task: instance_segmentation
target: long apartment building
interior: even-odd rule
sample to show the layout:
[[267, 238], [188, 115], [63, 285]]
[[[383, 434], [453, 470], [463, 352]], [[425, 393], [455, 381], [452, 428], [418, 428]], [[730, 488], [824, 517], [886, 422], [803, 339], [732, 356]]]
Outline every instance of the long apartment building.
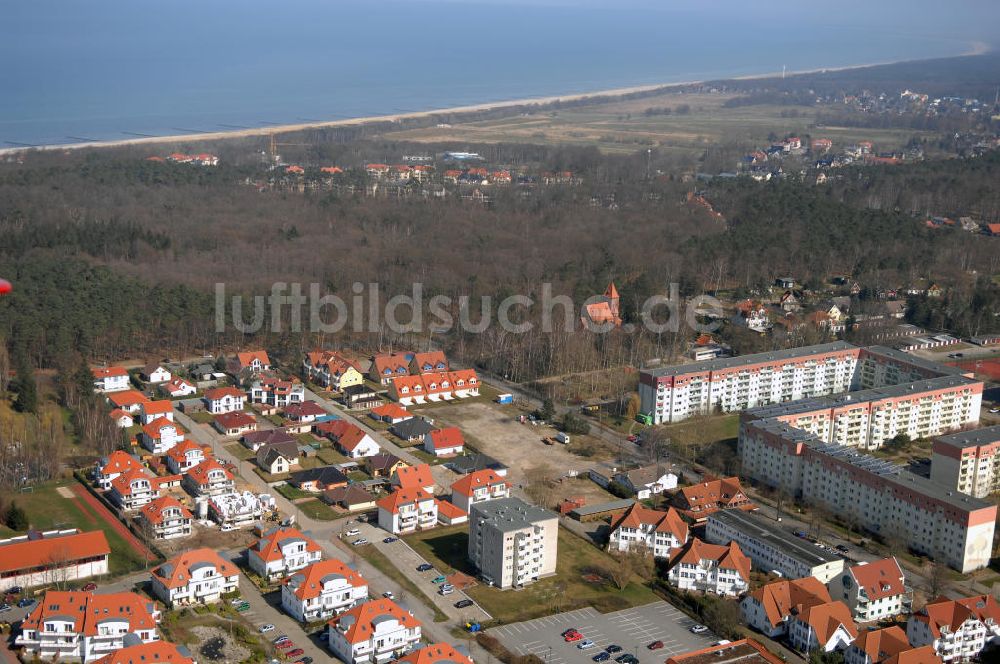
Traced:
[[938, 437], [933, 441], [931, 463], [931, 479], [958, 491], [981, 498], [1000, 490], [1000, 425], [976, 430], [965, 431]]
[[640, 411], [650, 416], [655, 424], [679, 421], [693, 416], [718, 412], [732, 412], [763, 406], [838, 394], [854, 390], [876, 388], [948, 376], [962, 376], [961, 370], [926, 361], [890, 348], [877, 346], [861, 348], [842, 341], [817, 345], [641, 371], [639, 385]]

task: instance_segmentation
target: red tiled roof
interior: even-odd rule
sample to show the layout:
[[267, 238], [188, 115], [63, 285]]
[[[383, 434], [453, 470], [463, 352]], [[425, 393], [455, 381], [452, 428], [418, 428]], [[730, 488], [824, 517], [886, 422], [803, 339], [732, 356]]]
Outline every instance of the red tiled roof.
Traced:
[[877, 600], [887, 597], [905, 594], [904, 578], [903, 573], [895, 558], [890, 557], [882, 560], [854, 566], [849, 569], [859, 587], [863, 589], [869, 600]]
[[377, 501], [377, 506], [386, 510], [394, 514], [399, 512], [400, 505], [407, 505], [426, 500], [433, 500], [433, 496], [420, 488], [401, 488]]
[[61, 559], [71, 561], [110, 555], [110, 548], [103, 531], [97, 530], [56, 537], [50, 537], [7, 544], [0, 547], [0, 573], [14, 573], [36, 568], [40, 561]]
[[681, 499], [681, 507], [692, 512], [708, 512], [717, 509], [746, 504], [748, 500], [737, 477], [728, 478], [710, 481], [682, 488], [678, 494]]
[[211, 401], [221, 399], [227, 396], [232, 396], [237, 398], [241, 397], [245, 398], [245, 393], [242, 391], [234, 387], [222, 387], [218, 388], [214, 388], [205, 392], [205, 398]]
[[408, 373], [409, 362], [407, 358], [410, 354], [401, 352], [396, 353], [375, 355], [372, 359], [373, 365], [379, 375], [385, 375], [386, 370], [390, 371], [393, 376], [399, 372]]
[[456, 427], [446, 427], [448, 428], [434, 429], [427, 434], [430, 437], [433, 448], [438, 449], [461, 447], [465, 444], [464, 438], [460, 429]]
[[190, 567], [200, 563], [206, 563], [214, 565], [219, 574], [225, 577], [237, 576], [239, 572], [235, 565], [224, 560], [212, 549], [207, 547], [184, 552], [168, 560], [152, 571], [152, 575], [156, 577], [168, 588], [176, 588], [186, 586], [191, 580]]
[[125, 472], [129, 470], [143, 468], [142, 464], [133, 456], [121, 450], [115, 450], [107, 458], [107, 462], [101, 467], [100, 472], [103, 475], [107, 475]]
[[156, 414], [161, 415], [165, 415], [172, 412], [173, 406], [172, 402], [168, 400], [162, 400], [158, 401], [147, 401], [143, 403], [141, 407], [143, 412], [147, 415], [152, 415]]
[[384, 615], [396, 620], [407, 629], [417, 628], [422, 624], [408, 612], [402, 609], [391, 600], [387, 599], [375, 599], [349, 610], [330, 620], [328, 624], [336, 626], [342, 621], [345, 625], [349, 625], [343, 633], [345, 640], [352, 645], [370, 640], [373, 636], [375, 629], [375, 621]]
[[681, 562], [698, 565], [703, 560], [715, 560], [720, 568], [736, 570], [745, 581], [749, 582], [751, 565], [749, 558], [744, 554], [736, 542], [732, 542], [728, 545], [715, 545], [706, 543], [697, 538], [692, 538], [686, 545], [672, 552], [668, 567], [671, 568]]
[[388, 403], [372, 409], [371, 413], [380, 418], [402, 419], [412, 417], [412, 414], [404, 408], [394, 403]]
[[176, 645], [165, 641], [150, 642], [121, 648], [94, 661], [93, 664], [194, 664], [194, 660], [190, 657], [182, 654]]
[[126, 368], [118, 366], [113, 366], [111, 367], [98, 367], [92, 368], [92, 372], [95, 379], [100, 379], [110, 377], [127, 376], [128, 373]]
[[412, 466], [406, 466], [398, 468], [393, 475], [394, 484], [402, 488], [420, 488], [433, 486], [434, 482], [429, 465], [425, 463]]
[[262, 365], [269, 366], [270, 362], [268, 355], [266, 351], [260, 350], [258, 351], [254, 351], [237, 353], [237, 360], [241, 369], [251, 365], [255, 359], [259, 360]]
[[325, 410], [315, 402], [311, 401], [305, 401], [299, 404], [291, 404], [284, 409], [284, 414], [290, 418], [299, 418], [311, 416], [316, 417], [328, 414]]
[[189, 439], [187, 439], [173, 446], [167, 453], [167, 456], [180, 463], [185, 462], [187, 451], [201, 450], [204, 456], [209, 457], [212, 453], [207, 449]]
[[233, 474], [213, 458], [208, 458], [189, 470], [187, 474], [190, 479], [200, 486], [208, 484], [208, 474], [213, 470], [222, 470], [225, 474], [226, 478], [230, 480], [233, 479]]
[[[722, 643], [705, 648], [674, 656], [666, 660], [665, 664], [682, 664], [690, 659], [699, 662], [708, 661], [707, 655], [712, 654], [712, 660], [718, 661], [733, 662], [741, 660], [754, 664], [757, 660], [763, 660], [769, 664], [784, 664], [783, 660], [766, 649], [763, 645], [751, 638], [748, 638], [728, 643]], [[731, 653], [732, 657], [726, 657]]]
[[337, 444], [349, 452], [353, 452], [363, 441], [367, 435], [363, 430], [355, 426], [353, 426], [337, 439]]
[[164, 428], [174, 428], [175, 430], [179, 430], [179, 426], [165, 417], [159, 417], [148, 424], [143, 426], [143, 432], [153, 440], [159, 440], [161, 437], [161, 430]]
[[467, 496], [472, 496], [475, 489], [479, 487], [488, 486], [494, 486], [501, 483], [510, 488], [509, 483], [492, 469], [484, 469], [475, 471], [464, 476], [451, 485], [452, 492]]
[[294, 573], [281, 582], [290, 588], [297, 599], [305, 601], [313, 599], [321, 595], [323, 588], [323, 582], [326, 577], [336, 575], [344, 577], [348, 584], [357, 588], [367, 586], [367, 582], [361, 574], [351, 569], [341, 561], [336, 559], [331, 559], [318, 562]]
[[250, 547], [265, 563], [282, 559], [282, 554], [280, 548], [282, 542], [289, 539], [296, 539], [305, 541], [307, 552], [313, 553], [321, 551], [320, 546], [313, 540], [294, 527], [280, 527], [268, 533]]
[[428, 645], [405, 656], [398, 659], [396, 663], [415, 664], [472, 664], [472, 660], [459, 652], [451, 645], [447, 643], [442, 642]]
[[159, 611], [155, 602], [132, 592], [101, 594], [79, 591], [61, 591], [49, 590], [25, 619], [21, 628], [35, 630], [41, 629], [46, 620], [54, 618], [68, 618], [74, 621], [73, 633], [94, 636], [98, 634], [99, 625], [109, 619], [125, 619], [129, 625], [128, 632], [153, 630], [157, 627], [153, 614]]
[[804, 608], [832, 601], [828, 588], [813, 576], [795, 580], [782, 580], [767, 584], [751, 594], [762, 606], [772, 627], [776, 627], [784, 619], [795, 613], [800, 613]]
[[150, 488], [152, 488], [153, 477], [149, 472], [144, 469], [134, 469], [122, 473], [112, 481], [111, 486], [118, 494], [124, 497], [131, 495], [131, 485], [133, 481], [141, 479], [147, 480], [150, 484]]
[[996, 623], [1000, 623], [1000, 606], [992, 596], [986, 595], [982, 595], [956, 600], [949, 600], [942, 597], [927, 603], [924, 609], [910, 618], [927, 623], [932, 635], [939, 638], [941, 634], [941, 627], [945, 626], [952, 631], [956, 631], [967, 619], [973, 618], [983, 621], [990, 618]]
[[809, 625], [815, 631], [819, 644], [826, 645], [838, 628], [843, 627], [852, 638], [857, 638], [858, 632], [848, 607], [842, 601], [833, 601], [822, 604], [807, 607], [798, 615], [797, 619]]
[[910, 649], [910, 645], [904, 630], [897, 625], [886, 628], [861, 632], [851, 645], [867, 654], [873, 664], [878, 664], [893, 656]]
[[151, 400], [138, 390], [129, 390], [115, 392], [107, 395], [108, 400], [117, 407], [122, 407], [148, 403]]
[[192, 513], [182, 504], [175, 498], [171, 496], [163, 496], [152, 501], [141, 508], [140, 512], [146, 520], [155, 525], [161, 524], [164, 519], [164, 511], [171, 508], [179, 509], [181, 518], [192, 519]]
[[256, 419], [251, 415], [242, 411], [234, 411], [232, 412], [215, 415], [214, 419], [222, 428], [227, 430], [232, 429], [252, 427], [256, 424]]
[[652, 526], [656, 532], [667, 532], [672, 534], [681, 542], [686, 542], [688, 534], [688, 526], [675, 509], [669, 508], [663, 511], [647, 508], [639, 503], [635, 503], [610, 526], [612, 532], [622, 527], [640, 529], [643, 525]]
[[460, 517], [467, 516], [467, 512], [450, 502], [437, 499], [435, 499], [439, 515], [448, 519], [453, 520]]

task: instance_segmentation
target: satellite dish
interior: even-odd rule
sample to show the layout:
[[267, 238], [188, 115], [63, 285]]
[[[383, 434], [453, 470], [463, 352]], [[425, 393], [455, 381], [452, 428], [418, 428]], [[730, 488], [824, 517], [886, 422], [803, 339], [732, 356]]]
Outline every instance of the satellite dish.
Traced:
[[0, 296], [8, 294], [12, 291], [12, 287], [11, 283], [1, 278], [0, 279]]

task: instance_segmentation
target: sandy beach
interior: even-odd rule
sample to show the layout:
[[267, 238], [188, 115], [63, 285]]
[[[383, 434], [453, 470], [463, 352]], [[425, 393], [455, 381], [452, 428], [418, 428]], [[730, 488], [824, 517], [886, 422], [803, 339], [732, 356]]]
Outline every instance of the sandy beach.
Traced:
[[[183, 142], [206, 142], [273, 135], [312, 129], [363, 125], [371, 123], [397, 122], [409, 119], [424, 118], [440, 114], [458, 114], [479, 112], [528, 105], [543, 105], [591, 98], [596, 101], [603, 97], [607, 97], [656, 91], [668, 92], [672, 89], [704, 83], [706, 79], [597, 90], [589, 92], [501, 101], [412, 112], [325, 121], [307, 122], [211, 132], [131, 138], [102, 141], [20, 147], [0, 148], [0, 155], [33, 150], [61, 150], [165, 144]], [[888, 61], [839, 67], [819, 68], [784, 72], [786, 76], [853, 70], [901, 63], [909, 60]], [[780, 71], [710, 80], [749, 80], [782, 76]], [[955, 57], [981, 55], [991, 50], [986, 43], [974, 42], [968, 51]]]

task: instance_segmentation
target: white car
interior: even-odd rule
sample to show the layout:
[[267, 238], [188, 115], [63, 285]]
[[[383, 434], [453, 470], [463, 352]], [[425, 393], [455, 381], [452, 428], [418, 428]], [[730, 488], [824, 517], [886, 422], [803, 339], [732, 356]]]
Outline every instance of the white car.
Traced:
[[578, 644], [577, 647], [579, 649], [584, 650], [592, 648], [596, 645], [594, 641], [587, 639]]
[[347, 531], [346, 531], [345, 535], [349, 537], [354, 536], [360, 535], [360, 530], [356, 528], [354, 528]]
[[441, 586], [438, 592], [442, 595], [446, 595], [454, 593], [455, 591], [454, 587], [451, 587]]
[[240, 597], [238, 597], [231, 600], [230, 599], [230, 604], [233, 606], [237, 606], [243, 603], [244, 599]]
[[989, 410], [989, 412], [994, 414], [999, 413], [1000, 413], [1000, 407], [994, 407]]
[[391, 591], [387, 591], [383, 593], [382, 592], [382, 597], [388, 599], [394, 599], [394, 595]]
[[223, 532], [229, 532], [237, 530], [236, 526], [231, 525], [227, 524], [221, 527], [220, 531]]
[[699, 634], [707, 632], [708, 628], [704, 625], [700, 624], [695, 624], [689, 628], [689, 631], [695, 634]]
[[364, 538], [360, 538], [360, 539], [353, 541], [352, 544], [354, 546], [359, 546], [368, 544], [368, 540]]
[[258, 629], [259, 633], [266, 633], [275, 629], [275, 626], [272, 624], [263, 624]]

